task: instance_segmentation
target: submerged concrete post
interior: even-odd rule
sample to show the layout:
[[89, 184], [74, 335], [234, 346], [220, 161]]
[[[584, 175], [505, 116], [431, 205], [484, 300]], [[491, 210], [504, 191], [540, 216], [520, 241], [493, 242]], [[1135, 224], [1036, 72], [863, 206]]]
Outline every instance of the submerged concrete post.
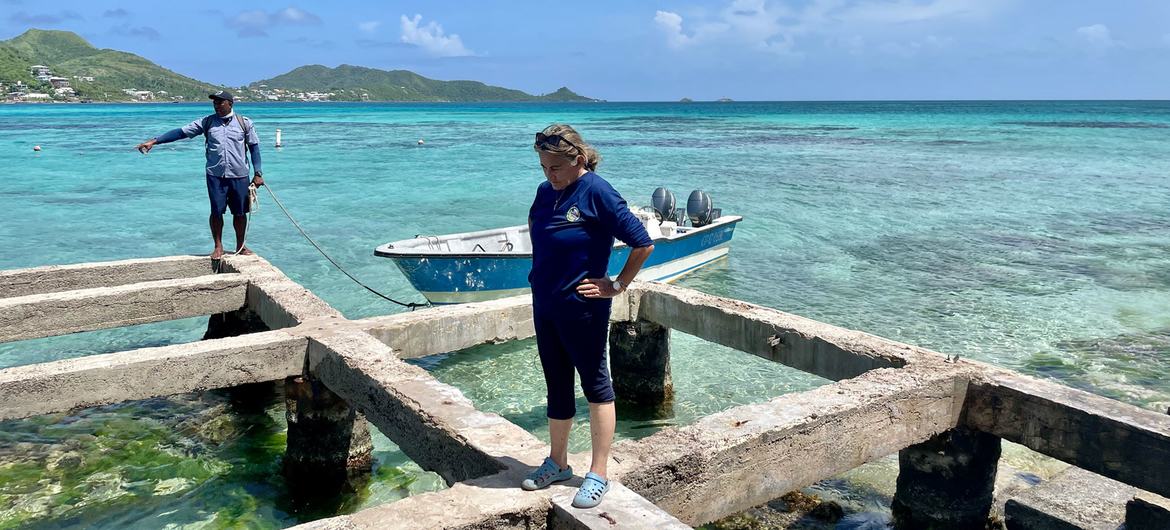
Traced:
[[620, 321], [611, 323], [609, 334], [610, 363], [617, 402], [668, 411], [673, 404], [673, 387], [670, 364], [669, 328], [644, 320], [631, 321]]
[[939, 434], [927, 441], [899, 451], [899, 472], [895, 496], [892, 505], [896, 529], [908, 530], [947, 528], [953, 530], [981, 530], [985, 528], [992, 505], [997, 466], [1001, 451], [1000, 439], [992, 435], [963, 428], [956, 428]]
[[292, 490], [327, 496], [336, 492], [351, 474], [369, 471], [372, 461], [372, 444], [367, 421], [343, 400], [318, 381], [304, 376], [289, 377], [285, 383], [286, 417], [288, 425], [287, 445], [284, 461], [284, 472]]

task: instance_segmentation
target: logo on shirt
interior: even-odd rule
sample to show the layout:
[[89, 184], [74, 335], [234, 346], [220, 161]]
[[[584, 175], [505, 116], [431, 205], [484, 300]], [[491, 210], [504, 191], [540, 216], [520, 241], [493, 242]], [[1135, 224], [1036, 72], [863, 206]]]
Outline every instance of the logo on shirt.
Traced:
[[566, 213], [566, 220], [570, 222], [578, 222], [581, 218], [581, 213], [577, 206], [573, 205]]

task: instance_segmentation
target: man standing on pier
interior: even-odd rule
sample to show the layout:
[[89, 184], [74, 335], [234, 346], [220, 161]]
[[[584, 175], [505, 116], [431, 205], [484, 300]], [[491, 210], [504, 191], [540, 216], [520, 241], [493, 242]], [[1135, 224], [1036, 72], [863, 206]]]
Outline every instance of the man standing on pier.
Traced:
[[250, 120], [233, 112], [234, 98], [230, 92], [221, 90], [209, 96], [213, 103], [215, 113], [137, 145], [139, 151], [146, 154], [156, 145], [203, 135], [205, 139], [207, 189], [211, 205], [209, 222], [214, 244], [212, 259], [221, 259], [224, 253], [222, 242], [223, 216], [227, 209], [231, 210], [236, 238], [236, 253], [246, 255], [252, 252], [244, 246], [249, 205], [248, 158], [249, 151], [254, 174], [251, 183], [257, 188], [263, 185], [259, 139]]

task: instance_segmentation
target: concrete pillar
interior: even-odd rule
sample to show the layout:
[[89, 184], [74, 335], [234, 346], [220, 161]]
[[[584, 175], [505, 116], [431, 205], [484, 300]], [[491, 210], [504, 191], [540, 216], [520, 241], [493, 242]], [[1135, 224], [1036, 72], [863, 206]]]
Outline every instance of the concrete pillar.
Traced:
[[209, 340], [237, 336], [245, 334], [268, 331], [270, 330], [256, 313], [246, 308], [240, 310], [210, 315], [208, 319], [208, 326], [202, 340]]
[[957, 428], [939, 434], [927, 441], [899, 451], [899, 472], [896, 491], [892, 506], [896, 529], [907, 530], [946, 528], [952, 530], [983, 530], [986, 526], [992, 503], [998, 461], [1001, 453], [1000, 439], [992, 435], [962, 428]]
[[369, 472], [372, 464], [372, 444], [367, 421], [343, 400], [318, 381], [307, 377], [289, 377], [285, 383], [286, 417], [288, 425], [287, 445], [284, 460], [284, 472], [291, 490], [310, 493], [315, 496], [328, 496], [342, 487], [351, 475]]
[[609, 333], [609, 345], [610, 365], [619, 408], [624, 405], [666, 411], [670, 411], [673, 403], [673, 387], [670, 365], [669, 329], [647, 320], [612, 322]]

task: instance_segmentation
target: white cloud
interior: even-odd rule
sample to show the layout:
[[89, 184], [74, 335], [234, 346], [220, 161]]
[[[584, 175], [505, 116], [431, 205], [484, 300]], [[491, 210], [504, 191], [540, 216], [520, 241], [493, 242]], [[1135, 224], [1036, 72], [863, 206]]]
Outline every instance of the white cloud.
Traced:
[[359, 23], [358, 26], [360, 30], [366, 33], [373, 33], [381, 26], [382, 22], [380, 21], [364, 21], [366, 22]]
[[1112, 38], [1108, 27], [1102, 24], [1095, 24], [1095, 25], [1080, 27], [1075, 31], [1088, 42], [1093, 45], [1101, 47], [1108, 47], [1112, 46], [1114, 42]]
[[278, 11], [270, 12], [259, 10], [243, 11], [228, 20], [228, 25], [236, 30], [239, 35], [245, 37], [264, 37], [268, 35], [267, 31], [273, 27], [284, 25], [319, 25], [322, 21], [318, 16], [295, 7], [287, 7]]
[[667, 44], [677, 48], [708, 43], [743, 46], [784, 55], [799, 55], [798, 42], [814, 37], [837, 43], [849, 42], [847, 47], [859, 51], [857, 44], [897, 40], [891, 49], [937, 47], [941, 43], [949, 43], [949, 37], [937, 37], [938, 26], [944, 22], [955, 20], [967, 21], [987, 17], [1011, 0], [810, 0], [799, 5], [767, 0], [731, 0], [717, 14], [688, 23], [694, 30], [685, 32], [683, 16], [673, 12], [657, 11], [653, 21], [666, 36]]
[[1076, 33], [1090, 49], [1091, 53], [1095, 55], [1103, 54], [1109, 50], [1124, 44], [1120, 41], [1114, 39], [1108, 27], [1102, 24], [1095, 24], [1093, 25], [1077, 28]]
[[987, 14], [996, 7], [996, 3], [984, 0], [935, 0], [924, 3], [910, 0], [871, 0], [858, 3], [851, 8], [843, 10], [845, 18], [857, 22], [873, 24], [901, 24], [913, 22], [955, 17], [977, 17]]
[[682, 30], [682, 17], [676, 13], [665, 11], [657, 11], [654, 19], [659, 28], [667, 34], [667, 41], [670, 46], [678, 48], [686, 45], [692, 41], [692, 37], [685, 35]]
[[446, 35], [441, 26], [432, 20], [424, 26], [420, 26], [422, 15], [416, 14], [413, 18], [409, 18], [405, 15], [401, 15], [402, 42], [418, 46], [434, 56], [445, 57], [470, 56], [474, 53], [465, 47], [457, 34]]
[[307, 12], [295, 7], [288, 7], [278, 11], [271, 16], [274, 23], [279, 23], [295, 25], [302, 24], [321, 24], [321, 19], [315, 15]]

